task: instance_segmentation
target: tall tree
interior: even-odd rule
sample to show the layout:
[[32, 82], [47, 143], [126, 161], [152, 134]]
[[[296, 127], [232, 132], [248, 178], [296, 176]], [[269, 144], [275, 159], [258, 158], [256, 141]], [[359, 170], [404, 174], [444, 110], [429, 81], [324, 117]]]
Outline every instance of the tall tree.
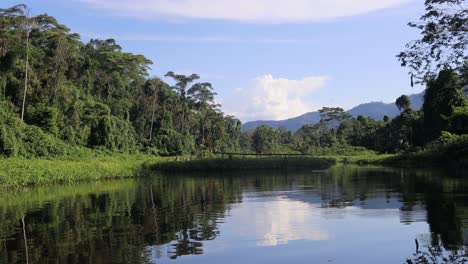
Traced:
[[22, 23], [22, 27], [25, 33], [26, 37], [26, 55], [25, 70], [24, 87], [22, 105], [21, 116], [21, 120], [24, 120], [25, 106], [28, 87], [28, 83], [29, 63], [29, 55], [30, 37], [31, 31], [39, 27], [39, 25], [37, 22], [35, 17], [30, 17], [29, 12], [30, 11], [26, 9], [26, 13], [25, 11], [26, 16], [24, 20]]
[[179, 127], [182, 134], [186, 130], [186, 126], [185, 122], [186, 120], [186, 116], [188, 113], [189, 101], [188, 103], [187, 93], [190, 84], [196, 80], [200, 79], [200, 76], [196, 74], [193, 74], [189, 76], [178, 74], [173, 73], [175, 72], [170, 71], [164, 76], [172, 78], [176, 82], [173, 88], [178, 94], [180, 98], [181, 115]]
[[447, 70], [445, 71], [441, 71], [437, 79], [428, 82], [428, 87], [425, 92], [423, 108], [424, 116], [424, 125], [426, 133], [426, 139], [430, 141], [438, 137], [441, 131], [447, 128], [448, 120], [449, 116], [453, 113], [453, 108], [463, 106], [465, 101], [459, 75], [452, 70]]
[[320, 116], [320, 123], [324, 126], [334, 125], [336, 127], [333, 129], [335, 141], [337, 132], [336, 126], [340, 124], [339, 123], [352, 117], [351, 115], [345, 112], [343, 108], [337, 107], [323, 107], [323, 108], [319, 110]]
[[153, 81], [150, 85], [153, 91], [153, 97], [151, 109], [151, 121], [149, 135], [149, 140], [151, 141], [153, 137], [153, 133], [155, 118], [156, 111], [157, 105], [158, 96], [157, 96], [160, 83], [160, 80], [158, 79], [153, 79]]
[[273, 153], [274, 148], [277, 143], [277, 140], [278, 134], [276, 130], [266, 125], [263, 125], [254, 130], [252, 141], [252, 146], [255, 153], [260, 154], [268, 154]]
[[206, 120], [208, 116], [208, 112], [212, 111], [216, 111], [216, 108], [220, 106], [220, 105], [215, 104], [214, 100], [215, 92], [213, 92], [213, 88], [211, 83], [197, 83], [192, 86], [187, 92], [187, 96], [194, 105], [195, 110], [199, 118], [199, 125], [200, 123], [199, 130], [200, 135], [199, 138], [199, 142], [202, 146], [206, 147]]
[[24, 4], [5, 9], [0, 8], [0, 87], [2, 95], [0, 102], [0, 155], [10, 156], [19, 155], [29, 157], [37, 155], [50, 156], [54, 153], [65, 153], [67, 144], [81, 147], [104, 148], [115, 151], [132, 151], [141, 146], [142, 150], [163, 155], [195, 154], [197, 147], [211, 151], [238, 150], [241, 127], [240, 121], [221, 112], [214, 98], [216, 94], [210, 83], [193, 83], [200, 77], [195, 74], [185, 76], [169, 72], [167, 76], [177, 81], [173, 87], [157, 78], [149, 78], [148, 73], [151, 62], [145, 56], [125, 52], [114, 39], [93, 39], [86, 43], [81, 42], [78, 34], [73, 34], [66, 26], [59, 24], [55, 18], [45, 14], [30, 17]]
[[400, 112], [402, 111], [406, 111], [410, 109], [411, 107], [411, 102], [410, 98], [406, 95], [401, 95], [403, 96], [398, 97], [395, 103]]

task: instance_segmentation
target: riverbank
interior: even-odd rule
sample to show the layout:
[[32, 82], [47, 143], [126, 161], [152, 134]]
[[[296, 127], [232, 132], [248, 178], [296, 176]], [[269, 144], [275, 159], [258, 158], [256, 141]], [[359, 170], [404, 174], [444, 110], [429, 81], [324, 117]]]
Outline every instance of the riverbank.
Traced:
[[175, 161], [174, 157], [165, 158], [141, 154], [98, 154], [85, 157], [72, 157], [57, 159], [26, 159], [16, 158], [0, 159], [0, 190], [11, 189], [18, 189], [31, 186], [44, 186], [58, 184], [72, 184], [80, 182], [87, 182], [135, 177], [141, 174], [143, 170], [166, 172], [213, 172], [255, 170], [313, 169], [318, 170], [327, 169], [335, 164], [379, 165], [386, 166], [412, 168], [448, 167], [455, 168], [468, 168], [468, 159], [461, 157], [457, 159], [441, 154], [437, 155], [433, 153], [421, 152], [417, 153], [397, 154], [384, 155], [364, 153], [360, 155], [332, 155], [312, 157], [281, 157], [217, 158], [195, 160]]
[[463, 169], [468, 168], [468, 158], [464, 156], [452, 156], [445, 153], [419, 152], [410, 152], [412, 153], [368, 155], [344, 156], [326, 156], [326, 157], [335, 159], [337, 163], [364, 165], [377, 165], [407, 168], [428, 168], [435, 167], [442, 168], [447, 167], [459, 169]]
[[172, 161], [160, 162], [149, 165], [147, 168], [154, 171], [167, 172], [213, 172], [234, 171], [257, 170], [274, 170], [297, 169], [312, 169], [321, 170], [329, 168], [336, 163], [336, 160], [332, 158], [320, 157], [280, 157], [238, 157], [222, 158], [200, 159], [185, 161]]
[[0, 189], [12, 189], [33, 186], [40, 186], [58, 184], [69, 184], [86, 181], [94, 181], [121, 178], [125, 178], [137, 176], [140, 173], [144, 163], [155, 163], [165, 159], [163, 158], [140, 154], [135, 155], [125, 154], [118, 154], [110, 156], [98, 156], [83, 158], [45, 159], [24, 159], [16, 158], [0, 159]]

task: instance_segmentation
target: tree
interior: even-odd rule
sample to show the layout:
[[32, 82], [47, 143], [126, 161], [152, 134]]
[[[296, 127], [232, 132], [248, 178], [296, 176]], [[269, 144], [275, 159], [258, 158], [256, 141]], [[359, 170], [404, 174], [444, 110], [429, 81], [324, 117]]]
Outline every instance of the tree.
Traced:
[[384, 126], [380, 127], [373, 136], [376, 145], [370, 148], [386, 153], [389, 152], [391, 153], [407, 151], [412, 149], [417, 146], [421, 146], [423, 142], [421, 140], [423, 134], [422, 121], [423, 119], [420, 111], [404, 111]]
[[[323, 107], [323, 108], [319, 110], [320, 116], [320, 122], [323, 126], [327, 126], [331, 124], [334, 125], [335, 126], [341, 122], [348, 119], [352, 117], [351, 115], [345, 112], [343, 108], [337, 107]], [[334, 140], [335, 139], [336, 141], [336, 137], [337, 129], [333, 129]]]
[[293, 136], [292, 144], [293, 149], [302, 153], [306, 153], [310, 152], [313, 148], [317, 147], [321, 147], [321, 131], [322, 127], [319, 123], [315, 125], [305, 125], [298, 130]]
[[406, 46], [406, 50], [402, 52], [397, 56], [402, 66], [409, 67], [413, 82], [413, 75], [423, 81], [434, 79], [440, 70], [451, 69], [458, 71], [465, 64], [467, 59], [468, 41], [468, 6], [466, 0], [425, 0], [426, 13], [420, 18], [419, 24], [412, 22], [408, 24], [411, 27], [420, 30], [421, 39], [410, 42]]
[[465, 106], [461, 107], [454, 107], [453, 112], [448, 121], [449, 121], [450, 131], [459, 134], [468, 134], [468, 103], [466, 102], [465, 101]]
[[188, 110], [188, 103], [187, 92], [189, 84], [190, 84], [201, 77], [197, 74], [193, 74], [189, 76], [178, 74], [173, 73], [175, 72], [169, 71], [165, 76], [173, 79], [177, 83], [173, 87], [174, 91], [176, 91], [180, 97], [180, 110], [181, 114], [180, 123], [180, 129], [181, 133], [184, 133], [186, 127], [185, 120], [186, 122], [186, 117]]
[[23, 4], [17, 5], [10, 8], [2, 9], [0, 7], [0, 57], [1, 61], [0, 66], [0, 80], [2, 91], [3, 99], [6, 99], [7, 95], [7, 85], [9, 81], [14, 78], [13, 75], [16, 63], [19, 56], [18, 51], [22, 42], [23, 36], [23, 30], [20, 30], [22, 23], [26, 17], [25, 13], [27, 6]]
[[242, 152], [249, 153], [253, 150], [253, 137], [254, 131], [250, 130], [247, 131], [243, 133], [242, 134], [240, 138], [240, 147], [242, 151]]
[[216, 94], [213, 90], [212, 83], [196, 83], [188, 90], [187, 95], [191, 102], [194, 106], [195, 110], [199, 117], [199, 132], [200, 134], [199, 139], [199, 143], [204, 147], [206, 147], [206, 137], [205, 133], [206, 129], [206, 120], [209, 116], [209, 112], [216, 112], [217, 110], [216, 108], [220, 106], [214, 102], [214, 97]]
[[148, 70], [152, 62], [142, 55], [128, 53], [113, 39], [92, 39], [87, 43], [83, 43], [78, 35], [46, 13], [29, 18], [25, 4], [5, 9], [0, 8], [0, 87], [2, 95], [0, 102], [0, 155], [13, 156], [17, 155], [30, 157], [64, 152], [67, 145], [96, 148], [104, 148], [115, 151], [132, 151], [141, 146], [141, 150], [162, 155], [193, 154], [198, 148], [210, 151], [239, 149], [239, 139], [242, 127], [240, 121], [221, 112], [214, 98], [216, 94], [210, 83], [192, 83], [200, 77], [195, 74], [185, 76], [169, 72], [167, 76], [177, 81], [172, 87], [158, 78], [149, 78]]
[[276, 146], [277, 142], [277, 131], [274, 129], [266, 125], [262, 125], [255, 129], [252, 139], [252, 146], [255, 153], [260, 154], [268, 154], [273, 153], [274, 147]]
[[337, 121], [340, 122], [347, 119], [351, 118], [351, 115], [347, 114], [342, 108], [338, 107], [323, 107], [323, 108], [319, 110], [320, 116], [320, 121], [321, 123], [325, 123], [327, 124], [333, 121]]
[[377, 133], [384, 125], [383, 121], [378, 121], [359, 115], [356, 119], [352, 118], [342, 122], [338, 128], [338, 135], [340, 140], [342, 144], [349, 144], [355, 146], [361, 146], [370, 149], [377, 149]]
[[24, 88], [22, 104], [21, 116], [21, 120], [24, 120], [25, 106], [26, 99], [28, 87], [28, 83], [29, 61], [29, 57], [30, 35], [32, 30], [38, 28], [38, 24], [36, 20], [36, 18], [32, 17], [29, 16], [29, 10], [26, 9], [26, 13], [25, 11], [26, 16], [23, 21], [22, 26], [25, 32], [26, 36], [26, 56], [25, 69]]
[[395, 103], [401, 113], [401, 111], [406, 111], [410, 109], [411, 109], [411, 102], [410, 98], [406, 95], [403, 95], [398, 98], [397, 97], [396, 103]]
[[439, 135], [441, 131], [446, 129], [448, 125], [448, 119], [452, 114], [455, 107], [464, 106], [465, 101], [461, 84], [460, 78], [456, 72], [452, 70], [446, 70], [440, 72], [437, 79], [428, 82], [426, 91], [424, 97], [423, 111], [424, 113], [424, 125], [426, 133], [426, 140], [429, 141], [436, 139]]
[[153, 90], [153, 99], [151, 113], [152, 111], [151, 118], [151, 122], [149, 135], [149, 139], [151, 142], [153, 135], [153, 131], [155, 118], [155, 114], [157, 105], [156, 105], [158, 97], [157, 94], [157, 89], [159, 88], [159, 84], [160, 80], [158, 79], [156, 79], [153, 81], [157, 83], [151, 83], [150, 86], [152, 86]]

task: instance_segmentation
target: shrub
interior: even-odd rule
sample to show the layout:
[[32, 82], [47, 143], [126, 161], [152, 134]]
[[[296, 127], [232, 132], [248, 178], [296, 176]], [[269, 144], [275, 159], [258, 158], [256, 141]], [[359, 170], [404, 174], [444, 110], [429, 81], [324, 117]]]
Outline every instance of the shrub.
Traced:
[[452, 134], [449, 132], [443, 131], [438, 139], [431, 143], [425, 149], [430, 152], [446, 155], [452, 157], [459, 157], [468, 155], [468, 134], [458, 135]]
[[19, 148], [18, 144], [18, 140], [16, 139], [15, 132], [11, 129], [2, 124], [0, 127], [0, 152], [2, 156], [11, 157], [17, 156]]
[[54, 157], [61, 156], [65, 155], [68, 147], [65, 143], [46, 133], [38, 127], [34, 126], [26, 126], [22, 134], [22, 144], [21, 155], [25, 157]]
[[99, 122], [91, 128], [91, 134], [89, 140], [88, 146], [93, 147], [103, 147], [109, 150], [113, 150], [128, 151], [136, 149], [135, 131], [129, 122], [113, 116], [105, 116], [99, 120]]

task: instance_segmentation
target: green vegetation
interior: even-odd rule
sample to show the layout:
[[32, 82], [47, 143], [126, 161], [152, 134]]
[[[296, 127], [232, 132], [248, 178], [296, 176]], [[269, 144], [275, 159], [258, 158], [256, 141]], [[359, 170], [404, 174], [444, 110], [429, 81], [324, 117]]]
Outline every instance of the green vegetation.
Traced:
[[91, 181], [130, 177], [139, 175], [141, 171], [142, 165], [146, 162], [153, 162], [163, 159], [142, 155], [118, 155], [108, 156], [103, 155], [94, 157], [70, 159], [53, 159], [49, 160], [41, 159], [25, 159], [13, 158], [0, 160], [0, 190], [11, 189], [16, 189], [20, 187], [57, 184], [57, 183], [66, 184], [74, 183], [84, 181]]
[[411, 110], [411, 102], [407, 96], [401, 96], [395, 102], [402, 113], [393, 119], [387, 118], [381, 121], [361, 116], [354, 118], [349, 116], [340, 108], [330, 108], [326, 107], [321, 110], [321, 121], [315, 125], [305, 125], [294, 133], [286, 131], [284, 128], [274, 129], [264, 125], [259, 127], [254, 131], [247, 131], [242, 135], [240, 145], [244, 152], [261, 154], [272, 153], [286, 153], [340, 156], [356, 156], [345, 160], [361, 163], [369, 163], [378, 162], [383, 164], [402, 165], [437, 165], [444, 164], [449, 165], [466, 166], [468, 159], [467, 141], [468, 125], [468, 102], [464, 89], [468, 83], [466, 68], [460, 74], [453, 70], [442, 70], [436, 79], [427, 80], [427, 89], [425, 93], [423, 109], [419, 111]]
[[[397, 165], [434, 165], [447, 164], [461, 166], [468, 164], [467, 138], [468, 128], [468, 82], [467, 31], [466, 22], [468, 13], [462, 8], [464, 0], [425, 0], [426, 12], [421, 18], [419, 23], [412, 23], [408, 25], [421, 31], [421, 39], [408, 43], [407, 50], [400, 53], [398, 57], [403, 66], [410, 67], [411, 83], [414, 84], [414, 79], [427, 86], [422, 111], [416, 111], [411, 108], [410, 98], [404, 95], [396, 99], [396, 104], [401, 113], [393, 119], [385, 116], [383, 120], [375, 120], [361, 116], [352, 119], [343, 109], [336, 107], [325, 107], [319, 111], [321, 119], [317, 125], [305, 125], [295, 133], [287, 132], [283, 129], [276, 130], [262, 126], [253, 131], [248, 131], [242, 135], [240, 145], [244, 151], [254, 153], [283, 153], [324, 154], [346, 162], [369, 163], [377, 163]], [[342, 156], [350, 146], [361, 147], [374, 151], [360, 154]]]
[[173, 86], [156, 77], [149, 77], [148, 71], [152, 62], [142, 55], [127, 53], [112, 39], [101, 40], [92, 39], [87, 43], [81, 43], [79, 34], [71, 33], [69, 29], [47, 14], [29, 17], [25, 4], [0, 10], [0, 156], [33, 158], [38, 157], [59, 157], [73, 155], [77, 148], [97, 149], [123, 153], [141, 152], [162, 155], [200, 155], [215, 151], [238, 151], [241, 123], [233, 117], [224, 115], [214, 101], [215, 93], [210, 83], [196, 81], [201, 77], [195, 74], [187, 76], [170, 72], [165, 76], [173, 79]]
[[[184, 165], [180, 162], [157, 165], [160, 169], [165, 166], [177, 167], [181, 169], [208, 170], [227, 168], [279, 168], [285, 164], [274, 159], [260, 159], [265, 165], [251, 159], [233, 159], [221, 167], [219, 160], [200, 160], [221, 152], [304, 154], [327, 157], [346, 162], [394, 164], [456, 164], [465, 166], [467, 162], [468, 105], [467, 98], [468, 70], [466, 52], [466, 24], [466, 12], [443, 7], [457, 7], [461, 0], [451, 1], [426, 1], [427, 14], [422, 17], [420, 24], [413, 23], [409, 25], [421, 29], [422, 39], [408, 45], [408, 50], [398, 56], [403, 65], [409, 67], [413, 78], [427, 85], [423, 109], [415, 112], [407, 95], [395, 100], [401, 114], [393, 119], [375, 120], [361, 116], [353, 118], [338, 107], [325, 107], [320, 110], [321, 121], [315, 125], [306, 125], [294, 133], [282, 128], [276, 130], [265, 125], [242, 134], [242, 125], [239, 120], [220, 111], [220, 105], [215, 103], [216, 93], [210, 83], [200, 82], [198, 74], [182, 75], [170, 71], [165, 76], [171, 79], [171, 83], [166, 83], [159, 78], [149, 76], [150, 61], [145, 56], [124, 52], [114, 39], [91, 39], [87, 44], [81, 41], [80, 36], [45, 13], [31, 17], [25, 4], [0, 10], [0, 157], [9, 159], [1, 160], [0, 185], [10, 187], [131, 176], [142, 161], [138, 158], [126, 158], [141, 153], [159, 156], [190, 156], [198, 159]], [[322, 167], [320, 158], [310, 159], [296, 159], [287, 166], [309, 163], [308, 167]]]
[[159, 162], [148, 167], [154, 171], [170, 172], [214, 172], [231, 171], [254, 170], [268, 170], [272, 169], [276, 170], [291, 169], [326, 169], [335, 164], [335, 160], [331, 158], [305, 157], [301, 157], [255, 157], [235, 158], [231, 157], [227, 159], [225, 158], [218, 158], [197, 160], [183, 161]]

